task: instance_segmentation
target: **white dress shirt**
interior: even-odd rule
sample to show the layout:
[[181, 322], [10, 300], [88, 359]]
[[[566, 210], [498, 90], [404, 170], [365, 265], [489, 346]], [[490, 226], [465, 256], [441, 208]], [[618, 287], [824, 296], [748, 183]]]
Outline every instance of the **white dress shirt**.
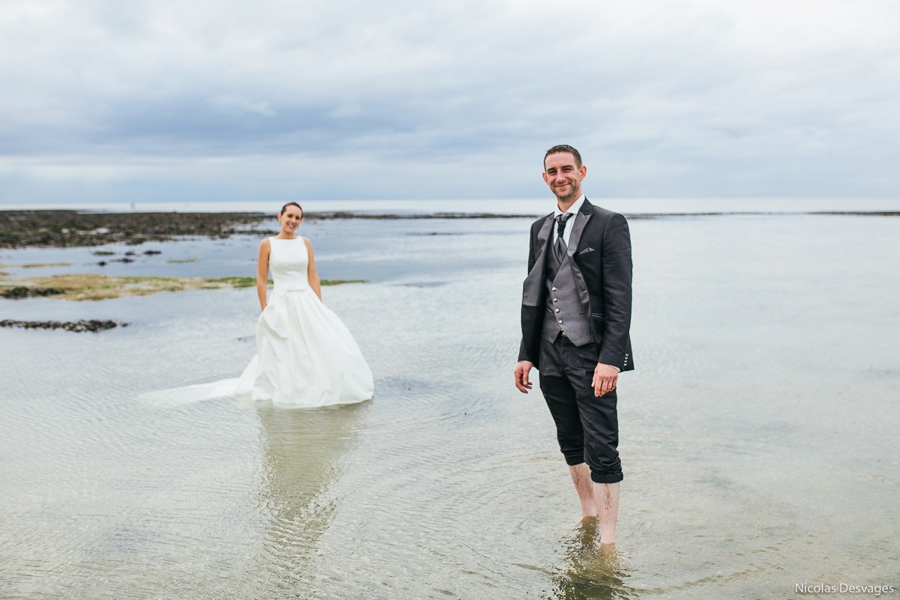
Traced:
[[[566, 213], [574, 216], [568, 218], [564, 228], [563, 239], [567, 246], [569, 242], [574, 225], [575, 217], [580, 210], [585, 199], [585, 195], [581, 195], [569, 208]], [[555, 245], [558, 239], [558, 228], [556, 223], [554, 223], [553, 232], [553, 244]], [[565, 213], [559, 210], [558, 203], [554, 211], [554, 219]]]

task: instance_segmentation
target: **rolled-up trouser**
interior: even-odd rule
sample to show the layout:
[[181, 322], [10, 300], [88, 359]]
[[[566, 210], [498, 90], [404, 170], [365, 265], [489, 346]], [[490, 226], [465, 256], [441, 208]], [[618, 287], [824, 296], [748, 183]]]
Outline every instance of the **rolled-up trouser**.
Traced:
[[592, 480], [597, 483], [615, 483], [623, 480], [623, 476], [618, 451], [617, 395], [615, 389], [600, 397], [595, 397], [592, 383], [599, 352], [598, 345], [593, 343], [577, 347], [567, 338], [560, 334], [552, 344], [545, 339], [541, 341], [540, 372], [540, 387], [556, 425], [559, 445], [568, 465], [572, 466], [586, 462], [590, 468]]

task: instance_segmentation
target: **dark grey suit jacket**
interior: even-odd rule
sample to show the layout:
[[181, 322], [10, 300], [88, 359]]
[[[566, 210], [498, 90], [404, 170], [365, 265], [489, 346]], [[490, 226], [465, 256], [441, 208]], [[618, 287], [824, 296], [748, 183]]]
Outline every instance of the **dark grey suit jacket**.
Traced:
[[[632, 264], [630, 235], [627, 221], [622, 215], [594, 206], [586, 198], [574, 222], [567, 253], [574, 261], [576, 281], [583, 314], [590, 314], [593, 327], [593, 341], [599, 345], [599, 362], [617, 367], [622, 371], [633, 370], [633, 360], [629, 335], [632, 305]], [[529, 272], [523, 287], [523, 299], [521, 319], [522, 331], [519, 359], [529, 361], [539, 369], [540, 344], [543, 322], [546, 312], [546, 262], [553, 240], [554, 217], [552, 213], [532, 223], [528, 266]]]

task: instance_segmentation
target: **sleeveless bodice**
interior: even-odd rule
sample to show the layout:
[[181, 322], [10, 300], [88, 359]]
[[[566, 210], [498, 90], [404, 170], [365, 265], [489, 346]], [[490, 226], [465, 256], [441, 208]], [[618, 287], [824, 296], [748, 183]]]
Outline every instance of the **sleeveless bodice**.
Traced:
[[274, 289], [258, 319], [256, 332], [257, 354], [245, 370], [237, 387], [238, 395], [248, 396], [254, 401], [271, 400], [273, 405], [288, 408], [308, 408], [361, 402], [373, 398], [374, 384], [372, 373], [347, 327], [320, 299], [308, 282], [309, 253], [305, 240], [299, 237], [290, 239], [270, 237], [269, 270], [274, 281]]
[[270, 236], [270, 247], [269, 268], [274, 281], [274, 294], [288, 291], [309, 290], [308, 271], [309, 258], [306, 244], [303, 238], [283, 239]]

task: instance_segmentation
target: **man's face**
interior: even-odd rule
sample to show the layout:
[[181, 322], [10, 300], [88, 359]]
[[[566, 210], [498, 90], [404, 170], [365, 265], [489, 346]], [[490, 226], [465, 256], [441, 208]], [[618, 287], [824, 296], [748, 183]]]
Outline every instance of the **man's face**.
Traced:
[[577, 165], [574, 155], [568, 152], [553, 153], [546, 157], [543, 178], [554, 194], [561, 201], [576, 200], [581, 194], [581, 183], [586, 175], [587, 167]]

